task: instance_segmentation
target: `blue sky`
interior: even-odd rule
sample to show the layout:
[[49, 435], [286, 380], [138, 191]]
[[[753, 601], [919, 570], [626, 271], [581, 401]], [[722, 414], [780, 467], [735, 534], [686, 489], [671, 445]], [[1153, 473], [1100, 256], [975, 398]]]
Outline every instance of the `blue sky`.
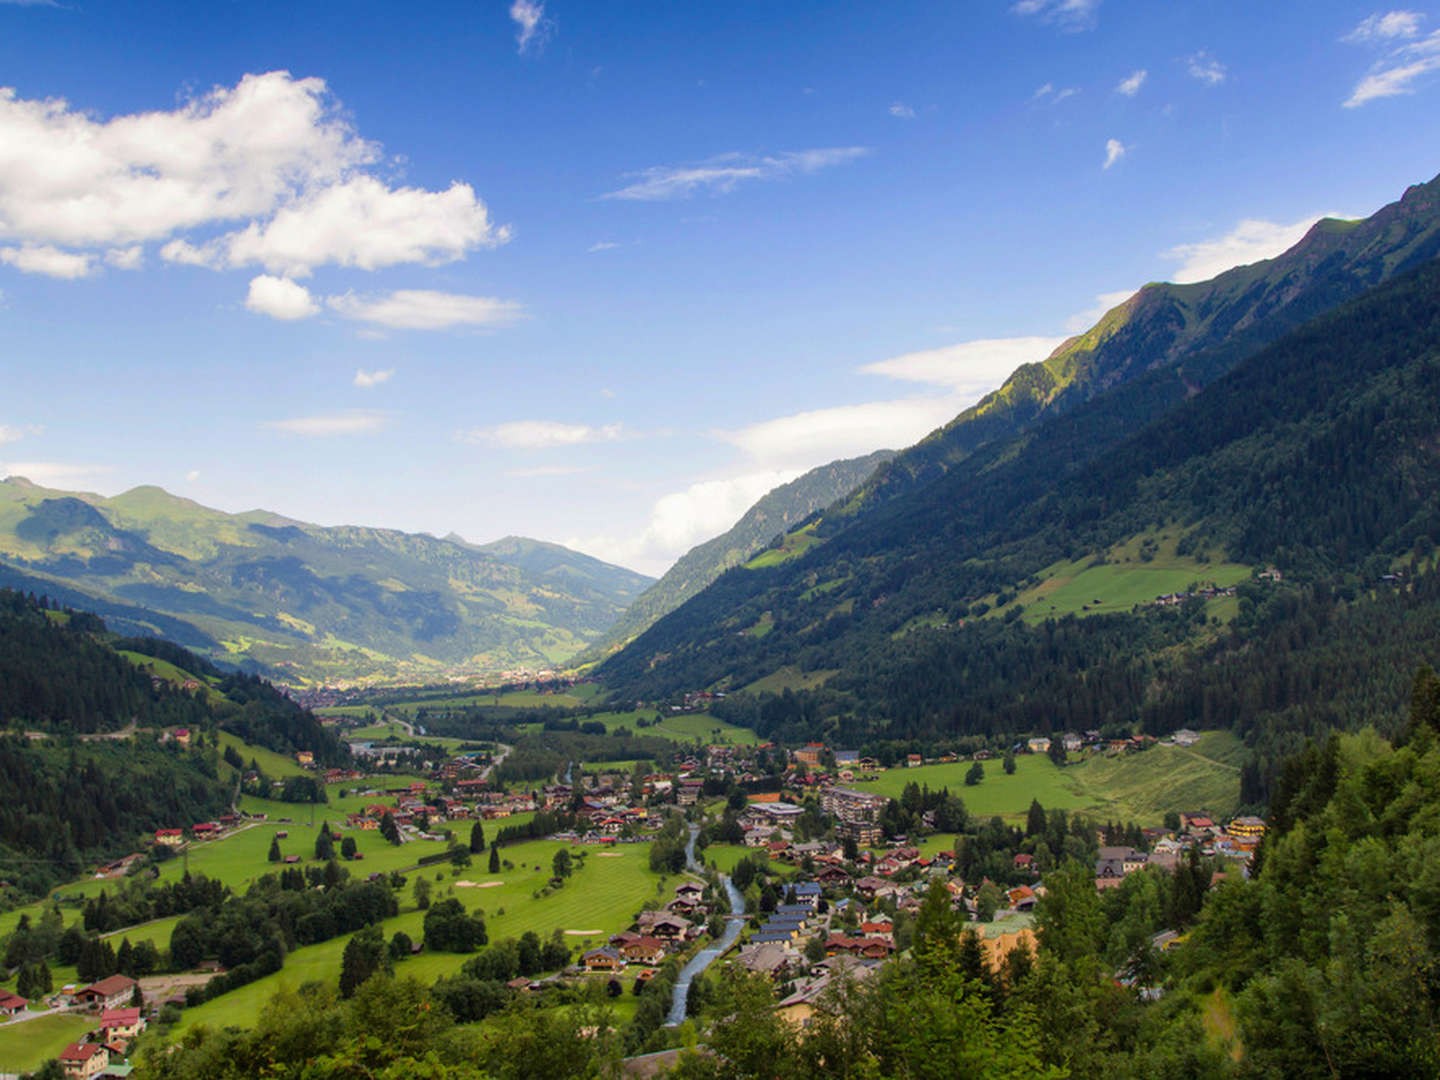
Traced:
[[823, 461], [914, 441], [1149, 279], [1193, 280], [1282, 250], [1322, 213], [1363, 216], [1440, 171], [1440, 8], [1345, 4], [1027, 0], [981, 4], [580, 4], [559, 0], [429, 5], [0, 3], [0, 438], [0, 469], [55, 486], [113, 493], [148, 482], [229, 511], [263, 507], [322, 524], [368, 524], [488, 540], [511, 532], [559, 541], [651, 573], [728, 525], [767, 488]]

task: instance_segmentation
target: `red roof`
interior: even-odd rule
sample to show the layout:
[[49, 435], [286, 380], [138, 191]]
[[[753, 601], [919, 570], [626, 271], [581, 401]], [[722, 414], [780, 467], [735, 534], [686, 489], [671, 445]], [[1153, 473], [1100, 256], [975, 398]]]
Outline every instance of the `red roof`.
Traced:
[[165, 836], [176, 836], [183, 835], [183, 829], [161, 829], [157, 830], [155, 835], [158, 837]]
[[126, 1008], [110, 1009], [104, 1011], [101, 1016], [101, 1027], [132, 1026], [139, 1022], [141, 1009], [137, 1007]]
[[27, 999], [18, 996], [9, 992], [0, 992], [0, 1009], [11, 1009], [24, 1007], [28, 1004]]
[[131, 990], [136, 984], [135, 980], [127, 976], [117, 974], [108, 977], [81, 989], [78, 994], [92, 993], [108, 998], [117, 994]]
[[105, 1051], [101, 1045], [93, 1043], [72, 1043], [65, 1048], [58, 1057], [63, 1061], [86, 1062], [95, 1055]]

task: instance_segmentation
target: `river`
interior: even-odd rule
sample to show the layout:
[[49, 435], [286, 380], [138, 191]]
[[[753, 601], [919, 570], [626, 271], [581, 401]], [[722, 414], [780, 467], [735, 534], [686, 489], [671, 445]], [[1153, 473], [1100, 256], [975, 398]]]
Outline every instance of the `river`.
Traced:
[[[725, 929], [720, 939], [695, 954], [682, 969], [676, 983], [666, 1026], [673, 1027], [683, 1022], [686, 1016], [686, 1000], [693, 979], [735, 943], [744, 925], [745, 899], [726, 874], [720, 876], [727, 892], [732, 914], [727, 920]], [[688, 867], [695, 872], [700, 874], [704, 870], [695, 858], [695, 845], [699, 827], [692, 824], [686, 851]]]

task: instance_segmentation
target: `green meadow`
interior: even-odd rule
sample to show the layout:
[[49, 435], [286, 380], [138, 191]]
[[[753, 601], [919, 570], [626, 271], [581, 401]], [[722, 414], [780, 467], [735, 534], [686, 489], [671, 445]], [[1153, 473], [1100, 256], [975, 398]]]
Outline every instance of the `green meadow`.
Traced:
[[[645, 710], [637, 712], [606, 712], [583, 718], [584, 722], [599, 722], [605, 724], [608, 733], [624, 726], [635, 735], [655, 736], [668, 739], [678, 743], [693, 744], [697, 739], [703, 744], [726, 744], [748, 746], [756, 745], [760, 740], [754, 731], [727, 723], [707, 713], [668, 713], [663, 710]], [[659, 714], [660, 722], [644, 728], [637, 727], [637, 719], [653, 720]]]
[[0, 1070], [18, 1073], [27, 1072], [38, 1068], [48, 1060], [57, 1056], [68, 1044], [81, 1038], [93, 1025], [94, 1020], [66, 1015], [56, 1015], [0, 1025]]
[[[548, 938], [555, 930], [584, 932], [565, 935], [576, 954], [604, 943], [610, 935], [628, 926], [636, 913], [651, 902], [664, 902], [680, 879], [666, 879], [648, 869], [649, 844], [619, 845], [609, 853], [590, 847], [571, 847], [572, 855], [586, 854], [568, 884], [548, 896], [535, 898], [549, 880], [554, 853], [567, 845], [553, 841], [536, 841], [502, 848], [502, 857], [512, 865], [493, 876], [484, 871], [485, 854], [469, 869], [455, 872], [449, 867], [425, 869], [435, 889], [431, 901], [454, 896], [469, 910], [483, 909], [491, 942], [531, 931]], [[291, 952], [283, 970], [184, 1013], [181, 1028], [203, 1023], [217, 1026], [251, 1024], [266, 1000], [282, 985], [297, 986], [308, 980], [336, 980], [347, 936]], [[397, 973], [427, 981], [456, 972], [468, 957], [462, 954], [424, 953], [396, 965]], [[386, 939], [401, 930], [417, 941], [423, 939], [423, 913], [414, 907], [409, 890], [412, 874], [401, 897], [401, 914], [381, 924]]]

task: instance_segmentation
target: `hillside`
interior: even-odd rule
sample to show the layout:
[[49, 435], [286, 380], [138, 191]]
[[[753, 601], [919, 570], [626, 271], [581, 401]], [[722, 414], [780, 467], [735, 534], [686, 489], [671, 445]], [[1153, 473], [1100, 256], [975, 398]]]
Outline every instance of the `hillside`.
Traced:
[[839, 460], [816, 468], [762, 496], [728, 531], [691, 549], [633, 603], [604, 636], [572, 661], [578, 665], [594, 662], [608, 656], [719, 577], [726, 570], [746, 562], [779, 535], [851, 493], [881, 465], [894, 457], [894, 451], [882, 450], [860, 458]]
[[[875, 510], [788, 561], [730, 572], [606, 664], [601, 673], [621, 698], [654, 697], [708, 686], [741, 687], [782, 667], [840, 672], [818, 689], [767, 700], [733, 696], [717, 714], [784, 738], [822, 730], [846, 741], [1140, 724], [1163, 732], [1185, 723], [1236, 727], [1255, 745], [1283, 744], [1286, 720], [1300, 704], [1314, 705], [1327, 723], [1394, 722], [1404, 691], [1371, 677], [1369, 664], [1351, 663], [1344, 678], [1323, 674], [1337, 645], [1411, 669], [1438, 649], [1433, 541], [1440, 533], [1440, 489], [1434, 482], [1440, 396], [1440, 263], [1432, 261], [1307, 324], [1164, 410], [1169, 370], [1150, 372], [1019, 438], [977, 450], [969, 464]], [[1112, 558], [1141, 569], [1160, 556], [1173, 582], [1229, 584], [1237, 571], [1277, 566], [1284, 581], [1243, 581], [1235, 595], [1109, 614], [1103, 596], [1088, 597], [1069, 617], [1034, 617], [1048, 581], [1067, 565], [1125, 589], [1135, 588]], [[1197, 367], [1217, 363], [1212, 352], [1195, 358]]]
[[545, 667], [566, 659], [608, 628], [651, 579], [553, 545], [513, 537], [485, 546], [382, 529], [314, 526], [262, 511], [228, 515], [152, 487], [140, 487], [114, 497], [49, 490], [14, 476], [0, 483], [0, 579], [7, 585], [48, 592], [74, 605], [97, 609], [129, 630], [169, 637], [220, 661], [256, 669], [294, 684], [431, 678], [462, 670], [479, 673], [514, 667]]

